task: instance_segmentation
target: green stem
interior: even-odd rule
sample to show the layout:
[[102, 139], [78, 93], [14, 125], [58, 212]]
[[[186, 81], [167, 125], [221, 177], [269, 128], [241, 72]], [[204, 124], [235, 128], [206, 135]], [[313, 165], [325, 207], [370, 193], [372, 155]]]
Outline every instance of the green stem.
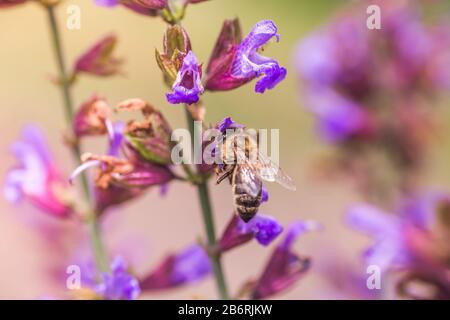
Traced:
[[[59, 79], [61, 83], [61, 90], [64, 102], [66, 122], [70, 126], [72, 125], [74, 112], [73, 103], [70, 90], [70, 80], [67, 76], [66, 68], [64, 58], [59, 30], [53, 5], [46, 6], [51, 32], [53, 46], [56, 57], [59, 74]], [[97, 266], [101, 272], [107, 272], [109, 268], [107, 256], [101, 240], [100, 230], [96, 214], [92, 214], [92, 216], [87, 223], [91, 239], [91, 244]], [[91, 195], [88, 180], [86, 174], [81, 174], [82, 183], [82, 187], [86, 200], [92, 205]], [[72, 145], [72, 153], [78, 164], [80, 161], [81, 153], [80, 144], [77, 142]]]
[[[204, 178], [200, 183], [197, 184], [198, 193], [201, 206], [204, 225], [207, 237], [209, 252], [218, 291], [221, 299], [225, 300], [229, 299], [228, 291], [222, 267], [220, 254], [215, 251], [217, 250], [210, 250], [216, 247], [216, 238], [212, 208], [208, 188], [207, 182]], [[190, 113], [186, 107], [186, 116], [190, 133], [194, 144], [195, 130], [194, 121]]]

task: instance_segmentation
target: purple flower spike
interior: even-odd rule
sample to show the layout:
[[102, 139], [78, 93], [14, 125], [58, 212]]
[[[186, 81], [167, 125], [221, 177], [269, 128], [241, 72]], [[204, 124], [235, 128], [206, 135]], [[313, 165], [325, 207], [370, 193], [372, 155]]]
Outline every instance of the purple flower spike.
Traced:
[[192, 104], [199, 102], [199, 96], [203, 93], [204, 89], [201, 80], [202, 74], [201, 67], [198, 63], [196, 56], [194, 55], [192, 51], [189, 51], [185, 58], [183, 59], [183, 63], [181, 68], [178, 73], [177, 77], [172, 87], [173, 91], [174, 92], [166, 94], [167, 99], [169, 103], [174, 104], [181, 104], [179, 103]]
[[238, 47], [236, 53], [231, 70], [231, 75], [236, 78], [252, 79], [264, 75], [255, 85], [255, 91], [258, 93], [263, 93], [268, 89], [272, 89], [286, 77], [286, 69], [279, 66], [276, 60], [262, 56], [257, 51], [270, 40], [275, 37], [278, 42], [280, 37], [277, 33], [277, 28], [273, 21], [267, 20], [263, 20], [255, 25], [253, 29], [241, 43]]
[[194, 245], [177, 254], [173, 254], [166, 257], [160, 265], [151, 273], [142, 280], [140, 282], [142, 290], [159, 290], [172, 288], [198, 281], [202, 279], [211, 273], [211, 267], [208, 255], [206, 253], [203, 248], [197, 245]]
[[67, 217], [71, 211], [69, 205], [63, 202], [60, 196], [67, 190], [68, 185], [62, 177], [57, 169], [42, 132], [38, 127], [30, 125], [23, 129], [21, 139], [13, 145], [12, 151], [18, 160], [19, 164], [8, 172], [4, 189], [4, 194], [7, 200], [16, 203], [25, 198], [35, 205], [51, 215], [58, 217]]
[[233, 217], [226, 229], [219, 243], [219, 250], [223, 252], [248, 242], [252, 239], [255, 238], [261, 245], [266, 246], [276, 239], [283, 229], [283, 227], [272, 217], [260, 214], [258, 214], [246, 224], [238, 215], [233, 215]]
[[262, 275], [256, 283], [253, 289], [252, 298], [257, 299], [264, 299], [281, 292], [287, 289], [300, 279], [310, 266], [310, 259], [297, 256], [292, 250], [292, 246], [297, 237], [306, 232], [320, 229], [320, 225], [316, 222], [310, 221], [298, 222], [291, 225], [284, 239], [281, 243], [275, 250], [270, 259]]
[[96, 286], [95, 290], [97, 294], [108, 300], [133, 300], [137, 298], [140, 293], [140, 289], [138, 280], [127, 272], [127, 267], [125, 262], [122, 258], [118, 257], [112, 262], [111, 269], [111, 273], [102, 273], [102, 282]]

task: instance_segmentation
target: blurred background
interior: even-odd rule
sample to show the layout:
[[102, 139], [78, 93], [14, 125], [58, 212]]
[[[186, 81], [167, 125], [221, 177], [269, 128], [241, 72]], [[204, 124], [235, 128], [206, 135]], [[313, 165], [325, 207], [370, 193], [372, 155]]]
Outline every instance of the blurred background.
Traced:
[[[271, 19], [276, 21], [282, 41], [267, 47], [266, 53], [288, 69], [288, 78], [275, 89], [262, 95], [254, 94], [251, 84], [230, 92], [204, 94], [208, 123], [215, 123], [228, 115], [252, 128], [280, 128], [280, 161], [283, 168], [296, 182], [297, 192], [289, 192], [276, 185], [269, 185], [270, 201], [262, 206], [261, 212], [275, 216], [285, 225], [296, 219], [316, 219], [324, 224], [324, 232], [308, 234], [297, 242], [296, 251], [313, 259], [313, 268], [295, 287], [277, 298], [296, 299], [355, 298], [351, 290], [345, 290], [347, 279], [339, 279], [340, 270], [366, 275], [360, 260], [360, 253], [370, 240], [345, 226], [342, 213], [350, 204], [363, 200], [349, 179], [330, 180], [318, 178], [314, 171], [319, 156], [330, 148], [316, 136], [313, 117], [306, 110], [296, 74], [293, 70], [293, 52], [299, 41], [338, 14], [342, 8], [352, 5], [352, 1], [246, 0], [213, 0], [189, 7], [184, 23], [198, 58], [206, 64], [224, 19], [239, 16], [245, 34], [258, 20]], [[29, 122], [39, 124], [47, 135], [53, 152], [66, 175], [75, 168], [70, 154], [62, 144], [62, 134], [66, 128], [60, 92], [50, 79], [57, 73], [45, 13], [39, 6], [31, 3], [0, 11], [0, 104], [0, 125], [2, 133], [0, 141], [0, 175], [2, 179], [15, 160], [9, 155], [10, 144], [17, 138], [22, 127]], [[112, 106], [127, 98], [141, 98], [150, 102], [164, 113], [174, 128], [186, 126], [182, 107], [170, 105], [164, 100], [166, 90], [154, 58], [154, 49], [162, 47], [162, 36], [166, 25], [161, 20], [137, 15], [123, 8], [107, 9], [96, 6], [90, 1], [67, 1], [57, 8], [67, 61], [70, 65], [86, 48], [111, 31], [118, 35], [117, 55], [125, 58], [125, 75], [105, 79], [83, 76], [72, 91], [78, 106], [94, 93], [107, 98]], [[73, 263], [85, 231], [75, 222], [60, 222], [46, 216], [25, 203], [13, 207], [0, 196], [0, 299], [32, 299], [63, 294], [66, 281], [54, 281], [55, 274], [64, 279], [66, 266]], [[143, 197], [110, 212], [102, 222], [108, 251], [125, 255], [138, 275], [157, 264], [167, 252], [182, 249], [204, 235], [195, 188], [174, 181], [170, 185], [167, 195], [162, 197], [156, 187]], [[449, 101], [439, 101], [440, 130], [426, 159], [427, 164], [422, 183], [434, 188], [448, 188], [450, 184], [450, 143], [447, 138], [450, 133], [450, 114]], [[260, 274], [271, 250], [252, 242], [224, 256], [224, 268], [231, 291], [236, 292], [242, 282]], [[179, 289], [144, 296], [153, 299], [216, 298], [214, 280], [208, 280]], [[228, 184], [211, 187], [217, 230], [221, 232], [230, 218], [233, 207]], [[81, 7], [81, 31], [63, 28], [67, 17], [66, 8], [73, 3]], [[95, 139], [84, 146], [85, 150], [101, 154], [105, 147], [105, 141]]]

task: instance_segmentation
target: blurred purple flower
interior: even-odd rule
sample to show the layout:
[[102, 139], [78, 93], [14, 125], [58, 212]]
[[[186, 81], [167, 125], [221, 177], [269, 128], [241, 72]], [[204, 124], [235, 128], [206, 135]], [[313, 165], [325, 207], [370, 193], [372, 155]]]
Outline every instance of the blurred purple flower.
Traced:
[[182, 66], [178, 73], [177, 77], [172, 87], [173, 92], [166, 94], [168, 102], [172, 104], [181, 104], [179, 103], [192, 104], [199, 102], [199, 96], [203, 93], [204, 89], [201, 80], [202, 74], [201, 65], [199, 65], [196, 57], [192, 51], [189, 51], [183, 60]]
[[356, 229], [369, 235], [374, 238], [374, 244], [366, 250], [363, 254], [364, 259], [367, 265], [377, 265], [383, 272], [394, 265], [405, 265], [409, 259], [404, 242], [404, 238], [402, 222], [400, 218], [392, 214], [390, 214], [370, 205], [358, 205], [350, 208], [347, 213], [347, 219], [349, 224]]
[[143, 291], [150, 290], [154, 290], [167, 289], [176, 287], [198, 281], [208, 276], [211, 272], [211, 267], [209, 258], [204, 249], [197, 245], [189, 247], [182, 251], [176, 254], [172, 254], [165, 258], [153, 272], [146, 276], [140, 281], [140, 285]]
[[122, 64], [123, 60], [113, 56], [113, 52], [117, 42], [117, 37], [114, 35], [108, 35], [101, 39], [97, 42], [78, 58], [73, 69], [75, 74], [82, 72], [98, 76], [111, 76], [120, 73], [120, 68]]
[[349, 224], [357, 230], [362, 232], [372, 237], [375, 242], [363, 253], [363, 258], [368, 265], [378, 265], [382, 271], [392, 268], [402, 268], [414, 265], [418, 262], [416, 259], [427, 255], [422, 252], [417, 251], [416, 241], [421, 241], [420, 233], [434, 233], [433, 226], [439, 224], [438, 217], [439, 210], [450, 206], [450, 195], [440, 192], [430, 192], [418, 196], [405, 199], [402, 203], [396, 215], [392, 213], [385, 212], [373, 206], [365, 204], [351, 207], [347, 213], [347, 220]]
[[24, 198], [51, 215], [57, 217], [67, 217], [71, 211], [69, 204], [64, 202], [62, 198], [68, 190], [68, 186], [60, 174], [49, 150], [43, 134], [39, 128], [33, 125], [29, 125], [23, 129], [21, 139], [12, 146], [12, 151], [18, 161], [18, 165], [10, 170], [7, 175], [4, 190], [4, 194], [7, 200], [14, 203], [18, 202]]
[[272, 217], [261, 214], [256, 215], [253, 219], [246, 223], [237, 215], [233, 214], [232, 218], [225, 230], [218, 244], [219, 251], [223, 252], [245, 243], [254, 238], [262, 245], [265, 246], [269, 245], [272, 241], [276, 239], [283, 229], [283, 227]]
[[[355, 206], [348, 211], [348, 222], [357, 229], [371, 236], [374, 240], [374, 244], [365, 251], [363, 256], [367, 265], [377, 265], [382, 271], [393, 270], [402, 271], [396, 285], [397, 292], [402, 296], [418, 299], [450, 299], [450, 281], [449, 274], [450, 266], [448, 260], [449, 255], [448, 242], [450, 238], [449, 218], [450, 214], [450, 197], [447, 193], [433, 192], [409, 198], [404, 201], [397, 212], [399, 216], [388, 214], [376, 208], [366, 205]], [[426, 290], [417, 290], [417, 284], [425, 284]]]
[[344, 141], [353, 138], [366, 138], [371, 136], [374, 131], [374, 125], [369, 113], [359, 105], [352, 101], [330, 90], [323, 90], [315, 92], [309, 96], [310, 107], [310, 111], [316, 115], [318, 120], [318, 130], [320, 137], [326, 141], [334, 143]]
[[140, 293], [140, 289], [138, 280], [127, 272], [127, 267], [125, 262], [122, 258], [118, 257], [111, 263], [111, 273], [103, 273], [101, 283], [95, 286], [95, 292], [102, 297], [107, 300], [133, 300], [137, 298]]
[[291, 224], [285, 237], [274, 251], [265, 269], [259, 279], [255, 284], [252, 290], [252, 299], [264, 299], [286, 290], [299, 280], [310, 267], [310, 259], [298, 256], [292, 251], [292, 247], [297, 237], [307, 232], [320, 229], [320, 225], [316, 222], [312, 221], [307, 221], [303, 222], [298, 222]]
[[247, 36], [240, 42], [241, 34], [239, 23], [236, 19], [225, 22], [207, 69], [207, 77], [206, 86], [208, 90], [229, 90], [234, 89], [256, 78], [260, 78], [255, 85], [255, 92], [260, 93], [264, 93], [268, 89], [272, 89], [285, 78], [287, 72], [285, 68], [279, 66], [276, 60], [260, 55], [257, 51], [273, 38], [279, 41], [279, 36], [277, 33], [277, 28], [273, 21], [265, 20], [258, 22]]

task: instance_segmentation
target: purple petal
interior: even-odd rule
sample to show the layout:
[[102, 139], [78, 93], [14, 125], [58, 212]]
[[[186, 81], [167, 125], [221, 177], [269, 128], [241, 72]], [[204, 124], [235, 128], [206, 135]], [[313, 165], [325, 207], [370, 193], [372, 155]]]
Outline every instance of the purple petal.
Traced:
[[196, 57], [192, 51], [189, 51], [183, 60], [182, 66], [177, 75], [177, 78], [174, 83], [172, 87], [173, 92], [166, 94], [167, 99], [169, 103], [174, 104], [181, 104], [179, 103], [192, 104], [199, 102], [199, 96], [203, 93], [204, 89], [201, 80], [201, 68], [199, 65]]
[[21, 139], [12, 146], [12, 152], [15, 156], [17, 160], [17, 165], [8, 172], [4, 189], [4, 194], [7, 199], [12, 202], [17, 202], [25, 198], [38, 207], [54, 216], [63, 217], [67, 216], [70, 210], [67, 204], [63, 202], [55, 192], [55, 186], [60, 187], [60, 191], [64, 191], [67, 186], [55, 166], [54, 161], [47, 146], [44, 136], [38, 127], [30, 125], [23, 128]]
[[95, 4], [99, 5], [100, 6], [109, 7], [113, 7], [119, 4], [120, 3], [119, 0], [94, 0]]
[[310, 109], [318, 118], [318, 127], [320, 136], [325, 140], [331, 142], [340, 142], [355, 136], [359, 135], [363, 136], [370, 133], [371, 127], [369, 116], [363, 107], [344, 97], [330, 90], [317, 90], [309, 96]]
[[115, 125], [109, 125], [110, 123], [111, 122], [107, 121], [107, 126], [109, 135], [110, 143], [108, 154], [109, 155], [113, 156], [117, 156], [119, 155], [119, 151], [123, 141], [124, 137], [125, 125], [124, 123], [119, 121], [115, 123], [113, 124]]
[[140, 289], [138, 280], [134, 277], [129, 274], [126, 269], [126, 263], [122, 258], [118, 257], [111, 263], [111, 273], [106, 273], [102, 274], [102, 282], [96, 286], [95, 291], [105, 299], [110, 300], [133, 300], [137, 298], [140, 293]]
[[268, 263], [261, 276], [254, 286], [252, 294], [252, 298], [257, 299], [264, 299], [283, 291], [295, 284], [310, 267], [310, 260], [307, 258], [299, 257], [291, 251], [291, 247], [296, 238], [302, 234], [309, 231], [321, 229], [320, 224], [314, 221], [300, 221], [295, 223], [291, 224], [284, 239], [275, 250], [270, 258]]
[[281, 242], [280, 247], [281, 248], [285, 250], [289, 250], [289, 249], [297, 238], [307, 232], [314, 231], [318, 231], [322, 229], [322, 225], [316, 221], [309, 220], [307, 221], [299, 221], [291, 224], [283, 241]]
[[256, 77], [263, 76], [255, 85], [255, 92], [262, 93], [268, 89], [272, 89], [286, 77], [286, 69], [279, 66], [277, 62], [273, 59], [262, 56], [256, 51], [274, 37], [279, 41], [279, 38], [276, 25], [270, 20], [265, 20], [256, 24], [252, 30], [238, 47], [231, 69], [231, 75], [236, 78], [252, 79]]
[[266, 187], [263, 184], [262, 190], [261, 201], [262, 203], [267, 202], [268, 202], [269, 198], [269, 195]]
[[367, 265], [376, 265], [383, 271], [392, 266], [405, 263], [409, 258], [405, 248], [401, 220], [395, 216], [384, 212], [370, 205], [361, 205], [350, 208], [347, 214], [347, 222], [356, 229], [371, 236], [374, 241], [373, 245], [366, 249], [362, 255]]
[[263, 246], [267, 246], [281, 234], [283, 227], [272, 217], [260, 214], [256, 215], [253, 219], [246, 223], [237, 215], [234, 214], [230, 222], [224, 232], [219, 243], [220, 252], [223, 252], [248, 242], [254, 238]]
[[245, 128], [245, 126], [241, 124], [234, 122], [232, 118], [230, 117], [226, 117], [216, 126], [218, 130], [222, 132], [223, 134], [229, 129], [240, 129]]
[[168, 256], [160, 263], [158, 267], [140, 282], [142, 290], [156, 290], [172, 288], [198, 281], [209, 275], [211, 272], [211, 266], [209, 258], [203, 248], [197, 245], [194, 245], [177, 254], [173, 254]]
[[395, 233], [400, 223], [398, 219], [393, 215], [383, 211], [373, 206], [365, 204], [360, 205], [356, 205], [348, 209], [346, 216], [349, 224], [356, 229], [362, 232], [375, 237], [381, 237], [387, 233]]
[[172, 272], [172, 281], [177, 284], [190, 283], [198, 280], [209, 274], [211, 271], [211, 267], [210, 263], [209, 258], [204, 249], [198, 245], [194, 245], [178, 254], [175, 258], [173, 267]]
[[255, 92], [259, 93], [263, 93], [268, 89], [272, 89], [280, 82], [285, 79], [287, 73], [286, 69], [277, 65], [273, 65], [268, 68], [264, 68], [264, 76], [258, 81], [257, 82], [255, 86]]

